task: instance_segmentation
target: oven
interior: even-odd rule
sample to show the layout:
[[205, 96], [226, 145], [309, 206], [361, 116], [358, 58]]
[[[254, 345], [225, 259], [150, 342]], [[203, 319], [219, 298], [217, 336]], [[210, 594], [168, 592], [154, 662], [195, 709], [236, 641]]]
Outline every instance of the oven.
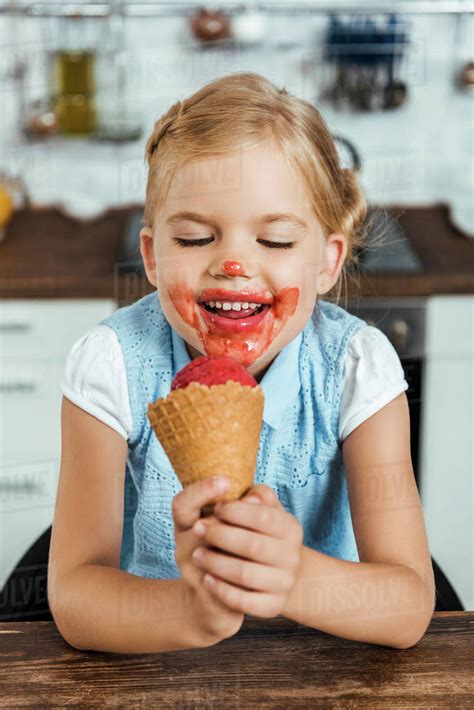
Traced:
[[[422, 504], [423, 500], [420, 489], [420, 450], [424, 395], [424, 376], [427, 305], [426, 298], [418, 297], [363, 299], [347, 301], [346, 310], [381, 330], [391, 342], [399, 357], [409, 386], [406, 392], [410, 415], [410, 437], [411, 455], [415, 479]], [[433, 556], [432, 561], [436, 587], [436, 611], [463, 610], [463, 606], [453, 585], [453, 580], [449, 580]]]
[[348, 302], [346, 310], [381, 330], [391, 342], [399, 357], [405, 374], [405, 378], [409, 386], [406, 392], [410, 414], [410, 433], [411, 455], [416, 482], [419, 490], [419, 464], [421, 412], [426, 323], [426, 298], [382, 298], [374, 299], [366, 298]]

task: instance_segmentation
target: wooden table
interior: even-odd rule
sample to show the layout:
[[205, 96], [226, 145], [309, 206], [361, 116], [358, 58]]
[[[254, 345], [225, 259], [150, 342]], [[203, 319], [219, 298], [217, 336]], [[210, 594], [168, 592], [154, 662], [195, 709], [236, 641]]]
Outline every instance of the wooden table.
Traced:
[[128, 655], [78, 651], [65, 643], [52, 621], [0, 623], [0, 706], [9, 708], [22, 706], [87, 707], [105, 706], [165, 708], [294, 708], [419, 708], [474, 708], [474, 612], [436, 612], [425, 636], [415, 647], [401, 650], [344, 640], [280, 618], [265, 620], [248, 617], [237, 635], [210, 648], [159, 654]]

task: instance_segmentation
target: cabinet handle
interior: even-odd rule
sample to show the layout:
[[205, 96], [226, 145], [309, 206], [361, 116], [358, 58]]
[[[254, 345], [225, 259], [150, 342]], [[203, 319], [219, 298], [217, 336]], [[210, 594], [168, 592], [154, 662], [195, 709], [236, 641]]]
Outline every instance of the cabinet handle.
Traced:
[[8, 323], [0, 323], [0, 333], [26, 333], [32, 330], [32, 323], [13, 322]]
[[404, 319], [398, 319], [393, 322], [390, 332], [390, 339], [394, 347], [400, 355], [400, 352], [406, 350], [408, 344], [408, 340], [411, 334], [408, 324]]
[[44, 483], [38, 482], [33, 483], [31, 482], [22, 482], [5, 480], [0, 482], [0, 495], [5, 494], [14, 493], [41, 493], [44, 489]]
[[0, 381], [0, 394], [21, 393], [31, 393], [37, 390], [36, 383], [32, 382], [23, 382], [1, 383]]

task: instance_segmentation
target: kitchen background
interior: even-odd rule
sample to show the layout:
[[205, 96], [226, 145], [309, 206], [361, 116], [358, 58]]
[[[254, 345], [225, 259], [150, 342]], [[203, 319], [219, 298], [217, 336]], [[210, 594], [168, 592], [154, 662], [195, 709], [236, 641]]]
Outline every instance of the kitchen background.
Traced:
[[433, 1], [307, 2], [214, 3], [180, 2], [42, 3], [0, 2], [0, 71], [2, 94], [0, 145], [0, 585], [0, 620], [48, 618], [45, 598], [46, 558], [59, 470], [61, 381], [66, 356], [73, 342], [100, 319], [151, 290], [141, 270], [137, 236], [146, 183], [144, 144], [154, 122], [170, 105], [217, 76], [243, 70], [256, 71], [303, 98], [317, 104], [338, 142], [344, 164], [359, 167], [359, 178], [382, 235], [359, 257], [363, 275], [359, 297], [348, 295], [347, 308], [386, 331], [400, 355], [409, 385], [413, 459], [437, 578], [439, 609], [474, 608], [473, 572], [472, 443], [474, 267], [473, 150], [474, 86], [474, 3]]

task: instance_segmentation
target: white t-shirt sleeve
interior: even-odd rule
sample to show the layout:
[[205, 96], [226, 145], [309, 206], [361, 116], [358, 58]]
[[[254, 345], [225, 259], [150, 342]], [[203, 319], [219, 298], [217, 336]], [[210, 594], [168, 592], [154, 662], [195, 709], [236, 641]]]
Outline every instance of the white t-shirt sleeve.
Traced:
[[68, 354], [61, 386], [62, 393], [75, 404], [117, 431], [127, 441], [131, 432], [132, 420], [129, 402], [127, 381], [121, 346], [114, 330], [106, 325], [100, 324], [87, 331], [74, 343]]
[[339, 436], [341, 443], [358, 426], [409, 387], [397, 352], [385, 334], [376, 327], [367, 325], [356, 332], [349, 343], [345, 362], [341, 397], [339, 427]]

